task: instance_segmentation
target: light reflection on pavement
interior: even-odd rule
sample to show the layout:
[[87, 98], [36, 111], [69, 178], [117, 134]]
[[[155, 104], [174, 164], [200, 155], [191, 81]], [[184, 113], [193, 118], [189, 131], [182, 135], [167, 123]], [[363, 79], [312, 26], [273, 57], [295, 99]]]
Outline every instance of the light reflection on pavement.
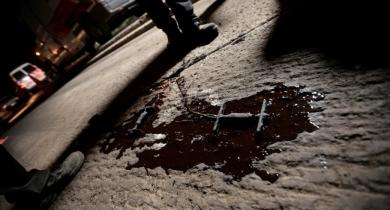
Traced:
[[40, 91], [29, 98], [29, 99], [24, 106], [24, 107], [19, 110], [8, 122], [10, 124], [14, 122], [17, 119], [24, 113], [30, 109], [44, 94], [44, 91]]

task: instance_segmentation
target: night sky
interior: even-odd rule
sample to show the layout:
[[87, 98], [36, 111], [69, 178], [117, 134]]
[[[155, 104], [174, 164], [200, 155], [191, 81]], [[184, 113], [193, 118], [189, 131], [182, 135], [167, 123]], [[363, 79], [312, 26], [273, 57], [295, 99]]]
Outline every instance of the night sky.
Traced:
[[36, 61], [34, 53], [35, 39], [34, 35], [28, 27], [23, 22], [20, 17], [20, 11], [17, 5], [16, 1], [4, 1], [5, 7], [3, 4], [2, 8], [8, 8], [6, 12], [1, 12], [1, 26], [3, 26], [2, 30], [2, 51], [0, 55], [1, 56], [0, 81], [0, 97], [9, 94], [13, 94], [13, 90], [11, 84], [8, 74], [11, 71], [16, 67], [27, 61], [32, 62]]

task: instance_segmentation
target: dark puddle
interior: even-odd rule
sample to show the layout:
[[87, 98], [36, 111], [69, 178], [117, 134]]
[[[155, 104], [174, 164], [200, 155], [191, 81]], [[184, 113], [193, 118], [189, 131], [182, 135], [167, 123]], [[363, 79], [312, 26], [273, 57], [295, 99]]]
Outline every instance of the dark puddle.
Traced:
[[[245, 119], [227, 121], [221, 124], [218, 137], [212, 134], [214, 120], [200, 115], [188, 113], [178, 117], [171, 123], [153, 128], [152, 123], [157, 117], [158, 107], [146, 117], [142, 124], [142, 132], [135, 135], [129, 135], [128, 130], [134, 127], [138, 117], [142, 112], [136, 113], [129, 123], [117, 129], [112, 135], [115, 141], [108, 141], [101, 145], [101, 152], [108, 153], [114, 150], [121, 150], [117, 158], [121, 157], [124, 151], [129, 148], [140, 148], [158, 143], [166, 144], [159, 150], [145, 150], [137, 154], [139, 161], [133, 165], [128, 165], [128, 169], [139, 167], [152, 168], [161, 167], [166, 170], [171, 169], [175, 170], [186, 171], [202, 163], [216, 170], [232, 176], [234, 180], [239, 180], [246, 175], [254, 173], [264, 180], [275, 182], [280, 175], [268, 173], [264, 170], [257, 169], [253, 164], [271, 154], [278, 151], [268, 150], [267, 146], [275, 142], [294, 140], [298, 134], [305, 131], [311, 132], [319, 128], [310, 122], [309, 113], [322, 111], [322, 108], [313, 108], [309, 102], [322, 100], [325, 96], [317, 92], [302, 92], [302, 87], [289, 87], [279, 84], [272, 90], [266, 90], [252, 96], [238, 100], [227, 102], [224, 114], [235, 113], [249, 113], [256, 114], [260, 112], [263, 99], [268, 100], [268, 105], [265, 111], [268, 115], [264, 121], [264, 126], [260, 135], [256, 135], [257, 120]], [[218, 114], [219, 107], [213, 106], [204, 101], [195, 101], [188, 106], [191, 110], [207, 114]], [[164, 134], [166, 138], [147, 143], [140, 143], [139, 139], [146, 134]], [[151, 103], [159, 103], [155, 101]]]

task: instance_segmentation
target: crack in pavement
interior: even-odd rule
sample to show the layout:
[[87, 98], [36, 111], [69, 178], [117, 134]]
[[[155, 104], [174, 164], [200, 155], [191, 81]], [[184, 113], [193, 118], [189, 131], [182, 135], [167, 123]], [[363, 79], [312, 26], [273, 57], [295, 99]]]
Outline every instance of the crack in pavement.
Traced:
[[183, 61], [183, 63], [180, 68], [179, 68], [174, 72], [170, 75], [162, 79], [165, 80], [169, 80], [178, 77], [181, 73], [182, 72], [192, 66], [203, 60], [209, 56], [213, 54], [230, 45], [234, 45], [244, 40], [247, 35], [257, 29], [263, 27], [265, 27], [276, 19], [279, 15], [280, 14], [275, 14], [263, 22], [236, 37], [218, 47], [210, 52], [209, 53], [200, 55], [190, 59], [187, 61]]

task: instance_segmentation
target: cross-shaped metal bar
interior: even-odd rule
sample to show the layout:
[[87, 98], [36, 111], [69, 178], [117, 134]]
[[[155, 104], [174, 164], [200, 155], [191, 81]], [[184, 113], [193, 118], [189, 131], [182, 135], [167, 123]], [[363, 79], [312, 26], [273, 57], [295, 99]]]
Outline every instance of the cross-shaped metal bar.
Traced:
[[130, 136], [134, 136], [138, 137], [139, 136], [143, 133], [141, 129], [139, 128], [143, 125], [142, 124], [146, 118], [148, 114], [152, 113], [154, 111], [154, 107], [153, 107], [147, 106], [149, 107], [145, 107], [143, 111], [139, 116], [136, 121], [134, 127], [130, 129], [127, 132], [129, 137]]
[[221, 125], [224, 120], [231, 120], [238, 119], [236, 120], [243, 119], [252, 119], [257, 118], [258, 120], [257, 119], [256, 135], [258, 135], [262, 132], [264, 124], [264, 118], [268, 115], [265, 111], [267, 106], [267, 102], [266, 99], [263, 99], [261, 110], [259, 114], [243, 113], [237, 113], [223, 114], [223, 113], [225, 109], [225, 104], [222, 104], [219, 110], [218, 115], [215, 116], [215, 120], [213, 128], [213, 133], [216, 137], [219, 133], [219, 130]]
[[267, 102], [264, 98], [263, 100], [262, 107], [260, 113], [258, 115], [259, 118], [258, 123], [256, 130], [256, 135], [259, 135], [263, 129], [264, 127], [264, 118], [269, 114], [265, 113], [265, 111], [267, 106]]

